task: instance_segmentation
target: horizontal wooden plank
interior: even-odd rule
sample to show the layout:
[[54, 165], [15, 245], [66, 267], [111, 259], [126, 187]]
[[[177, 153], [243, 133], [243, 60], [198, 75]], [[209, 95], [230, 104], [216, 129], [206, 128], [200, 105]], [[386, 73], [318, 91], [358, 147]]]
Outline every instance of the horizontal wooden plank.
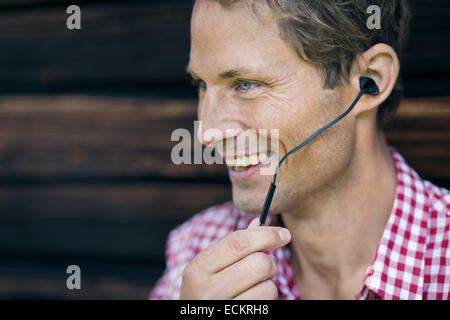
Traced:
[[405, 99], [400, 106], [397, 114], [395, 119], [406, 119], [410, 118], [423, 119], [423, 118], [430, 119], [435, 119], [450, 118], [450, 97], [435, 97], [433, 98], [427, 98]]
[[176, 165], [171, 161], [171, 149], [178, 141], [171, 141], [171, 133], [178, 128], [187, 128], [193, 135], [196, 104], [192, 101], [169, 101], [145, 99], [118, 99], [87, 97], [65, 97], [0, 98], [0, 175], [15, 177], [19, 176], [32, 177], [75, 177], [90, 176], [138, 177], [155, 174], [175, 177], [226, 174], [225, 168], [216, 166]]
[[[44, 1], [41, 8], [38, 1], [23, 1], [19, 2], [7, 1], [0, 15], [0, 86], [3, 92], [13, 93], [48, 92], [154, 93], [174, 97], [181, 95], [193, 97], [195, 92], [190, 88], [183, 70], [188, 61], [191, 2], [177, 1], [82, 1], [82, 29], [78, 31], [67, 31], [65, 10], [68, 2], [61, 1]], [[450, 25], [448, 1], [426, 1], [415, 0], [416, 9], [404, 62], [401, 69], [405, 83], [405, 91], [408, 96], [448, 95], [449, 78], [445, 76], [450, 70], [449, 54], [450, 43], [443, 40]]]
[[[141, 299], [145, 299], [163, 269], [164, 242], [169, 231], [199, 211], [231, 199], [225, 166], [191, 165], [175, 166], [170, 160], [170, 151], [175, 143], [170, 141], [170, 133], [177, 128], [187, 128], [192, 133], [196, 110], [196, 100], [178, 100], [183, 97], [196, 97], [182, 70], [188, 61], [190, 4], [183, 1], [78, 1], [82, 8], [82, 31], [72, 32], [65, 28], [65, 8], [70, 1], [56, 0], [2, 0], [0, 4], [0, 93], [56, 93], [79, 92], [127, 95], [137, 93], [171, 96], [170, 100], [141, 97], [79, 96], [0, 97], [0, 278], [0, 298]], [[386, 133], [388, 139], [421, 175], [450, 185], [450, 98], [405, 100]], [[424, 1], [416, 0], [410, 40], [401, 69], [407, 97], [448, 95], [450, 84], [448, 76], [450, 43], [442, 40], [450, 26], [449, 2], [444, 0]], [[83, 274], [83, 290], [67, 291], [65, 267], [70, 264], [80, 264]], [[214, 184], [204, 178], [220, 177]]]
[[404, 101], [395, 117], [386, 129], [386, 136], [389, 143], [397, 148], [397, 149], [413, 167], [419, 174], [426, 178], [441, 184], [443, 183], [448, 188], [450, 185], [450, 168], [448, 164], [450, 163], [450, 98], [435, 98], [433, 99], [411, 99]]
[[[101, 260], [93, 261], [74, 256], [64, 258], [50, 259], [42, 256], [39, 261], [31, 259], [6, 259], [2, 257], [2, 262], [0, 266], [0, 299], [131, 299], [146, 300], [152, 288], [163, 271], [162, 267], [156, 267], [142, 261], [137, 264], [125, 264], [119, 260]], [[75, 264], [81, 268], [81, 290], [68, 290], [66, 286], [67, 275], [66, 270], [68, 266]]]
[[[178, 142], [169, 140], [174, 129], [187, 128], [193, 136], [194, 124], [196, 117], [196, 102], [192, 100], [99, 97], [89, 96], [65, 96], [8, 97], [0, 98], [0, 176], [4, 179], [93, 179], [97, 177], [127, 179], [149, 177], [166, 177], [200, 179], [204, 177], [221, 177], [222, 181], [227, 180], [227, 171], [223, 165], [175, 165], [171, 160], [171, 150]], [[386, 134], [390, 143], [397, 148], [418, 172], [426, 177], [443, 177], [450, 178], [448, 163], [450, 156], [450, 98], [434, 98], [432, 99], [409, 99], [404, 101], [398, 113], [387, 129]]]
[[167, 84], [166, 91], [173, 90], [168, 84], [176, 82], [184, 84], [184, 89], [189, 88], [187, 78], [183, 71], [189, 56], [189, 28], [190, 4], [185, 2], [145, 1], [115, 1], [117, 2], [83, 3], [82, 8], [82, 29], [78, 31], [69, 31], [66, 26], [66, 6], [59, 6], [0, 12], [0, 70], [0, 83], [3, 91], [28, 92], [58, 92], [82, 90], [108, 92], [148, 92], [165, 90], [158, 83]]
[[[55, 276], [50, 278], [46, 278], [41, 275], [37, 275], [31, 278], [7, 274], [2, 273], [0, 277], [0, 299], [5, 300], [60, 300], [64, 299], [77, 300], [140, 300], [147, 300], [156, 280], [151, 282], [142, 277], [141, 283], [137, 282], [131, 282], [123, 277], [115, 277], [99, 279], [92, 279], [82, 280], [82, 290], [68, 290], [65, 286], [66, 278], [55, 279]], [[65, 274], [65, 269], [60, 269], [61, 274]], [[20, 267], [25, 268], [25, 266]]]
[[147, 184], [103, 185], [12, 186], [0, 187], [0, 252], [12, 252], [16, 254], [34, 252], [41, 252], [49, 254], [62, 254], [69, 251], [72, 255], [111, 256], [124, 258], [163, 259], [165, 242], [168, 232], [196, 213], [209, 207], [231, 200], [231, 189], [228, 185], [162, 184], [164, 183]]

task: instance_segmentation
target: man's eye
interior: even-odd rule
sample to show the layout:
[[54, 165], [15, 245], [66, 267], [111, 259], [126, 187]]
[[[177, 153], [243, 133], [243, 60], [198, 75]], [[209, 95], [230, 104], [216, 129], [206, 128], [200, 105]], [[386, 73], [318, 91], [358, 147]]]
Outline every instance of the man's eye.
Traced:
[[199, 79], [198, 84], [201, 88], [206, 89], [207, 87], [206, 82], [202, 80], [200, 80]]
[[237, 88], [242, 91], [247, 91], [255, 87], [259, 86], [259, 84], [250, 81], [244, 80], [238, 80], [237, 83]]
[[207, 87], [206, 82], [202, 80], [194, 79], [193, 80], [192, 78], [191, 83], [196, 86], [200, 89], [206, 89]]

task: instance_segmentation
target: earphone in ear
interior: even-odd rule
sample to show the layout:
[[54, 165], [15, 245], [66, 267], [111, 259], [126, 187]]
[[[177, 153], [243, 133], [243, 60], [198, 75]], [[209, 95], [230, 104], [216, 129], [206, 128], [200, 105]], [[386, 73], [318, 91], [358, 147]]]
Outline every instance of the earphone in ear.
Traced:
[[278, 171], [281, 165], [288, 156], [297, 151], [303, 147], [311, 141], [318, 135], [339, 121], [349, 113], [353, 108], [359, 100], [363, 94], [375, 95], [379, 95], [379, 89], [377, 85], [373, 79], [366, 77], [360, 77], [359, 82], [360, 87], [360, 91], [355, 99], [346, 111], [330, 122], [315, 132], [308, 138], [300, 144], [284, 155], [278, 164], [275, 170], [274, 176], [269, 188], [263, 207], [262, 212], [260, 216], [260, 225], [264, 224], [269, 210], [276, 187], [276, 184], [275, 184]]
[[379, 89], [377, 85], [373, 79], [372, 78], [364, 77], [360, 77], [359, 82], [360, 80], [360, 90], [370, 95], [378, 95], [379, 93]]

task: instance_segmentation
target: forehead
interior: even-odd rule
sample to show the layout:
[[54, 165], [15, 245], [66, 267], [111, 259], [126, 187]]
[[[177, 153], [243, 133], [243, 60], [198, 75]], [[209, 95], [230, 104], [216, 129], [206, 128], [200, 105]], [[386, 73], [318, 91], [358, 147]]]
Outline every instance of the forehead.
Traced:
[[258, 16], [244, 3], [228, 8], [224, 8], [214, 0], [196, 0], [191, 21], [191, 37], [190, 68], [196, 72], [207, 69], [217, 68], [217, 72], [239, 66], [261, 71], [269, 65], [286, 65], [293, 61], [298, 61], [298, 56], [292, 47], [280, 38], [277, 24], [268, 7], [258, 7]]
[[212, 0], [196, 0], [191, 19], [191, 34], [193, 37], [208, 36], [211, 30], [220, 34], [232, 34], [237, 38], [241, 38], [245, 36], [255, 37], [261, 31], [260, 28], [266, 26], [265, 32], [272, 32], [275, 26], [273, 16], [269, 8], [261, 3], [256, 8], [258, 14], [256, 14], [249, 5], [247, 1], [238, 2], [232, 6], [226, 8], [222, 7], [218, 1]]

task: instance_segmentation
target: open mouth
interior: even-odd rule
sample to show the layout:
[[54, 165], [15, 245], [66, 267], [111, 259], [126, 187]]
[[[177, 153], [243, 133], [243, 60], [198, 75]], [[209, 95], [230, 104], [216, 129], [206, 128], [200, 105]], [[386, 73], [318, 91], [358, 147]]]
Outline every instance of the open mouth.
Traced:
[[234, 159], [225, 159], [226, 165], [236, 172], [241, 172], [260, 165], [264, 165], [270, 162], [270, 159], [274, 152], [267, 151], [269, 152], [263, 152], [256, 154], [245, 156], [238, 157]]

